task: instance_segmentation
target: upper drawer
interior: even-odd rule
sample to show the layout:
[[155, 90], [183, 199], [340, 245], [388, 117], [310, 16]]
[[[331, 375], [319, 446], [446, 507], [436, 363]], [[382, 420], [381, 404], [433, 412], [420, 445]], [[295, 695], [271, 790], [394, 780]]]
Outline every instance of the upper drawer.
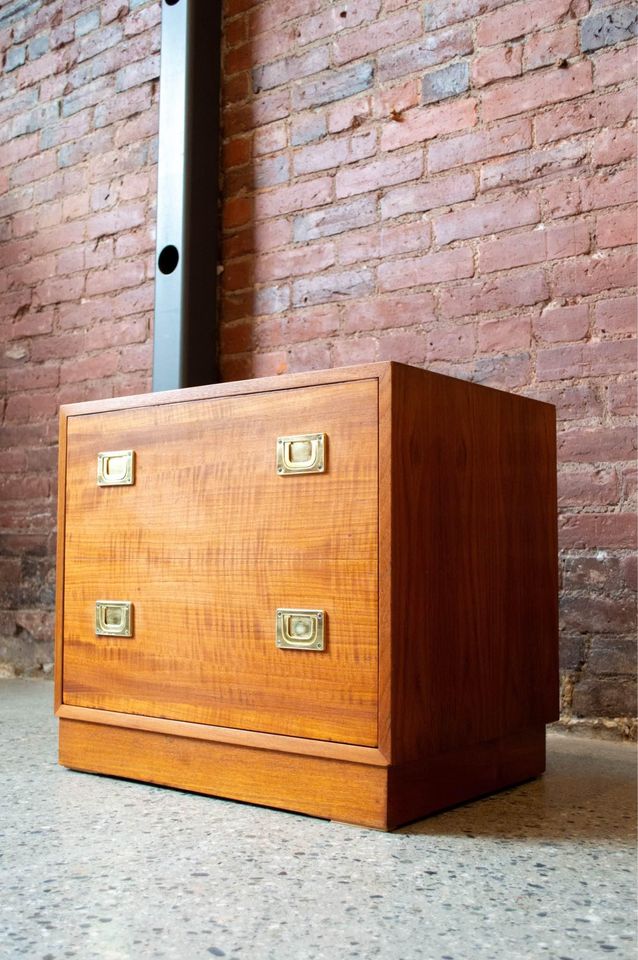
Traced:
[[[65, 703], [292, 735], [375, 745], [377, 685], [377, 382], [370, 380], [78, 416], [68, 419], [65, 528], [63, 698]], [[275, 613], [278, 608], [325, 610], [326, 640], [324, 651], [280, 649], [275, 643]], [[326, 434], [325, 471], [287, 475], [278, 473], [277, 438], [304, 434]], [[95, 602], [112, 599], [133, 603], [132, 637], [95, 636]], [[99, 451], [134, 450], [134, 484], [99, 487], [96, 476]], [[301, 446], [290, 452], [294, 464], [305, 454]]]

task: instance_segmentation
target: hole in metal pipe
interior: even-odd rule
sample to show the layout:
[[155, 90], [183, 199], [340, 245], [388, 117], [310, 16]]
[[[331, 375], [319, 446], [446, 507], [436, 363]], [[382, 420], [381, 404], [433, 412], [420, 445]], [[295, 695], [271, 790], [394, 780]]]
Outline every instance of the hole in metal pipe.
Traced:
[[177, 249], [174, 245], [166, 245], [161, 251], [158, 258], [158, 267], [161, 273], [167, 275], [172, 273], [177, 267], [179, 260], [179, 253]]

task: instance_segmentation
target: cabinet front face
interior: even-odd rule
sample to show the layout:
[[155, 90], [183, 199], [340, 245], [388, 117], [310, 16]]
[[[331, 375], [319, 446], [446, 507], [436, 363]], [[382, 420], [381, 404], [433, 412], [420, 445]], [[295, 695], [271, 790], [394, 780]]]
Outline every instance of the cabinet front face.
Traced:
[[377, 744], [378, 600], [378, 409], [376, 379], [68, 417], [63, 618], [63, 703], [78, 706], [370, 746]]

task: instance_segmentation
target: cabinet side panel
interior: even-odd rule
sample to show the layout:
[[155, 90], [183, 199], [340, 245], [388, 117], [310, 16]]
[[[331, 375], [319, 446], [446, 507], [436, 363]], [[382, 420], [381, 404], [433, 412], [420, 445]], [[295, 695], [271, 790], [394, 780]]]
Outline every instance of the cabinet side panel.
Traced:
[[556, 719], [558, 707], [556, 477], [555, 408], [528, 399], [406, 367], [397, 367], [393, 374], [393, 505], [392, 554], [393, 602], [393, 758], [395, 762], [489, 740]]

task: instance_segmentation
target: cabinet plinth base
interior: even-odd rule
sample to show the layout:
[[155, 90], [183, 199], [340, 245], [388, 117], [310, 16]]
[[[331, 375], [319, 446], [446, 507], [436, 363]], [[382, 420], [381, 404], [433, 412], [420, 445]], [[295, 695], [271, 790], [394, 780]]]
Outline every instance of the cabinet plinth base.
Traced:
[[530, 728], [505, 737], [400, 766], [387, 767], [314, 756], [282, 752], [61, 718], [59, 764], [73, 769], [137, 780], [387, 830], [453, 805], [538, 776], [545, 768], [545, 726]]

